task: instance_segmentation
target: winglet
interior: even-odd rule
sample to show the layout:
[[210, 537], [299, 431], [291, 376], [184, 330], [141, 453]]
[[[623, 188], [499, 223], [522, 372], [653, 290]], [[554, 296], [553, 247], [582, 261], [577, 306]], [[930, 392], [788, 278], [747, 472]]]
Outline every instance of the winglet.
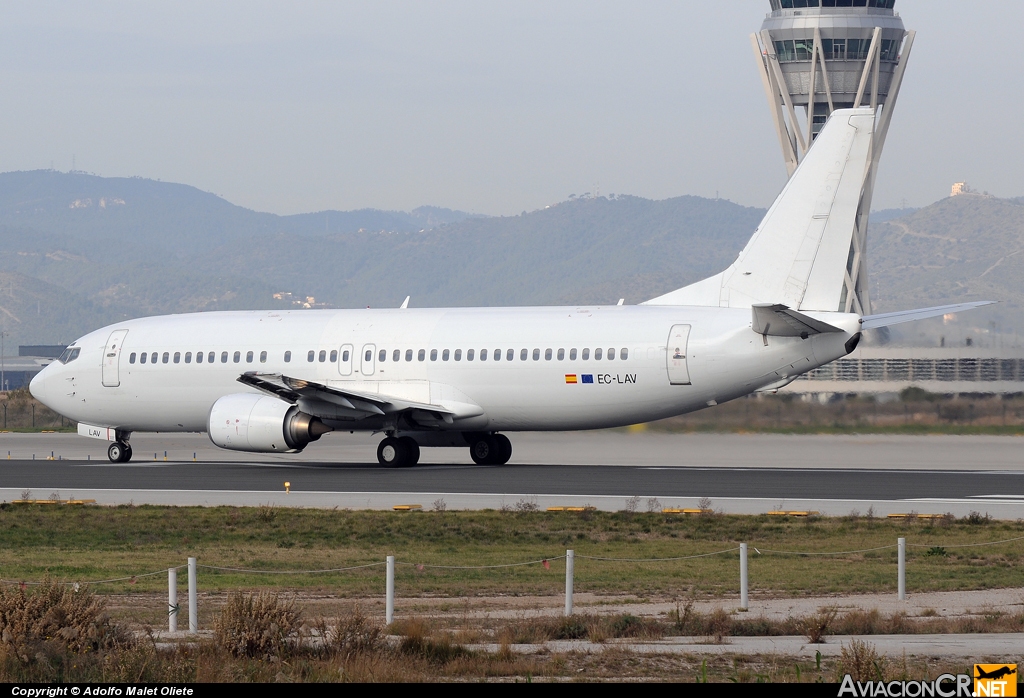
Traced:
[[400, 307], [400, 309], [407, 309], [410, 301], [411, 296], [407, 296], [403, 302]]

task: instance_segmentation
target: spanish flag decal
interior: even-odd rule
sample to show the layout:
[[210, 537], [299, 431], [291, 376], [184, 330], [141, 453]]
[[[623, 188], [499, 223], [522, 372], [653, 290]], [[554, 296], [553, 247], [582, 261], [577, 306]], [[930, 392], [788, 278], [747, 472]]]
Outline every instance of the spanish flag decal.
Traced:
[[574, 384], [578, 383], [576, 374], [565, 374], [565, 380], [566, 384]]

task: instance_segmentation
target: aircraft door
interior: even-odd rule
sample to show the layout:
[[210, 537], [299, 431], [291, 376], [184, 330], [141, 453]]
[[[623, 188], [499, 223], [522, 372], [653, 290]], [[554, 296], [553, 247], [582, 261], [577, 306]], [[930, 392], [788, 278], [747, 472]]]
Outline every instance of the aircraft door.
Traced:
[[119, 379], [119, 358], [124, 339], [128, 332], [128, 329], [114, 330], [108, 339], [104, 349], [102, 364], [102, 385], [106, 387], [118, 387], [120, 382]]
[[352, 374], [353, 370], [353, 345], [349, 344], [341, 345], [338, 360], [339, 373], [344, 376], [348, 376]]
[[691, 325], [674, 325], [671, 329], [668, 341], [666, 354], [668, 378], [671, 385], [690, 385], [691, 383], [688, 371], [687, 360], [687, 346], [689, 334], [691, 329]]
[[370, 376], [374, 374], [375, 368], [375, 344], [365, 344], [362, 350], [361, 363], [361, 371], [363, 375]]

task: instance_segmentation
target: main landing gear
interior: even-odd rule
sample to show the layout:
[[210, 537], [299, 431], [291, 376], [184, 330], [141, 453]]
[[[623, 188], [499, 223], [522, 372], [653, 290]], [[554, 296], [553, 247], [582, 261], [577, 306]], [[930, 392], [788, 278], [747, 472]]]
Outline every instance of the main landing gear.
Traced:
[[418, 462], [420, 455], [420, 449], [418, 443], [411, 437], [403, 437], [397, 438], [389, 436], [380, 442], [377, 451], [377, 456], [381, 465], [392, 468], [403, 467], [412, 467]]
[[[469, 445], [470, 455], [474, 462], [481, 465], [503, 465], [510, 460], [512, 453], [512, 445], [509, 439], [501, 434], [475, 433], [449, 434], [445, 439], [431, 439], [427, 434], [426, 446], [457, 446], [460, 442]], [[420, 444], [410, 436], [399, 437], [388, 436], [379, 443], [377, 450], [377, 457], [382, 466], [391, 468], [410, 467], [418, 463], [420, 455]]]
[[502, 434], [479, 435], [470, 441], [470, 455], [474, 462], [481, 465], [502, 465], [508, 462], [512, 454], [512, 446], [510, 440]]
[[132, 449], [129, 443], [125, 441], [114, 441], [108, 448], [108, 457], [111, 462], [119, 463], [131, 461], [132, 453]]

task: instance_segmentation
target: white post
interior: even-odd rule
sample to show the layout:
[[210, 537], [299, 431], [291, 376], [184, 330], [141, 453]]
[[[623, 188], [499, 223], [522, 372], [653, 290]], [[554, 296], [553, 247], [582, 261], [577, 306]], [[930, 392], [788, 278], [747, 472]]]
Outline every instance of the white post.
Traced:
[[168, 568], [168, 616], [169, 622], [168, 626], [169, 632], [173, 633], [177, 631], [178, 611], [179, 611], [177, 595], [177, 568]]
[[574, 550], [566, 550], [566, 568], [565, 591], [565, 603], [564, 616], [571, 616], [573, 613], [574, 573]]
[[902, 601], [906, 600], [906, 538], [901, 538], [898, 538], [898, 599]]
[[189, 609], [189, 633], [194, 633], [198, 632], [197, 584], [197, 560], [193, 557], [188, 557], [188, 587]]
[[395, 556], [387, 556], [386, 561], [386, 623], [390, 625], [394, 619], [394, 609], [395, 587], [394, 577], [395, 571]]
[[748, 547], [746, 543], [740, 543], [740, 608], [745, 611], [749, 609], [748, 580], [748, 562], [747, 553]]

